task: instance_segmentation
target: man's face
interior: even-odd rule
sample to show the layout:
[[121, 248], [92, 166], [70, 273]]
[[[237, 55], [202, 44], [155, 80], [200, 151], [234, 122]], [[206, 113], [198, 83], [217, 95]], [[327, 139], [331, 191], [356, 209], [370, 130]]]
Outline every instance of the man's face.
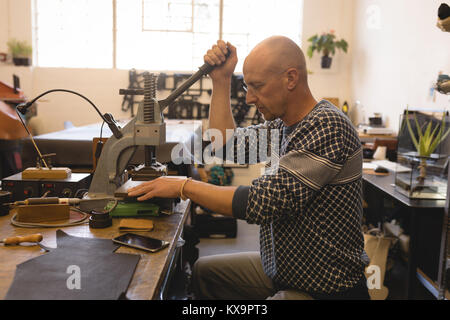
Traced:
[[286, 101], [285, 97], [286, 93], [284, 85], [284, 76], [285, 72], [278, 72], [266, 71], [256, 68], [251, 68], [254, 66], [250, 65], [248, 66], [244, 66], [244, 79], [246, 86], [246, 103], [249, 105], [255, 105], [266, 121], [270, 121], [283, 117], [286, 111]]

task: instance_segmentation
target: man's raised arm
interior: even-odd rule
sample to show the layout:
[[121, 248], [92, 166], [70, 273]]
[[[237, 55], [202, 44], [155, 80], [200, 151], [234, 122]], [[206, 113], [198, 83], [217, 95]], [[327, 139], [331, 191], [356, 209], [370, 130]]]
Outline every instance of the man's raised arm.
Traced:
[[[212, 80], [213, 86], [210, 109], [209, 116], [209, 128], [213, 129], [217, 129], [222, 132], [223, 144], [226, 144], [226, 129], [235, 129], [236, 127], [231, 108], [230, 96], [231, 94], [231, 80], [237, 61], [236, 48], [229, 43], [219, 40], [206, 54], [204, 57], [204, 61], [217, 67], [209, 74]], [[225, 57], [229, 50], [230, 53], [228, 57]]]

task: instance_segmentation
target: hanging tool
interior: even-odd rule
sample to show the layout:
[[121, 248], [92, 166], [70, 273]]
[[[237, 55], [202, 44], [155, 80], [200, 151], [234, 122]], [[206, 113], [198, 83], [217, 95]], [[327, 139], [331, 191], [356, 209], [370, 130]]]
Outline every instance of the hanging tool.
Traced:
[[32, 243], [37, 243], [42, 242], [43, 238], [42, 234], [30, 234], [32, 235], [22, 236], [15, 236], [6, 238], [2, 240], [0, 240], [0, 243], [4, 243], [6, 245], [17, 245], [25, 242]]

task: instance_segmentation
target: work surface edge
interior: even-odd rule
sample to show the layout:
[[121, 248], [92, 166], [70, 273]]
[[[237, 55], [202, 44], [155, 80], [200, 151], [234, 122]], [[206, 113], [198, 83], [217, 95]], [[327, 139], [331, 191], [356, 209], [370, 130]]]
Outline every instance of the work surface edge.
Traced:
[[445, 208], [445, 200], [419, 199], [411, 199], [396, 190], [394, 183], [394, 174], [390, 173], [389, 175], [383, 176], [379, 176], [363, 173], [363, 181], [370, 184], [378, 189], [382, 191], [387, 195], [395, 199], [405, 205], [412, 208]]
[[[154, 224], [154, 230], [150, 232], [135, 232], [170, 242], [168, 247], [156, 253], [149, 253], [137, 249], [121, 246], [115, 253], [139, 254], [141, 257], [125, 297], [131, 300], [143, 300], [152, 299], [158, 296], [162, 282], [165, 277], [176, 249], [178, 240], [181, 235], [191, 204], [189, 200], [179, 202], [175, 207], [174, 214], [151, 218]], [[40, 232], [44, 237], [42, 244], [52, 248], [56, 248], [56, 230], [60, 229], [70, 235], [78, 237], [111, 239], [121, 234], [118, 229], [120, 219], [114, 219], [111, 227], [103, 229], [90, 229], [87, 223], [77, 226], [58, 228], [19, 228], [10, 224], [11, 215], [0, 217], [0, 237], [22, 236]], [[4, 299], [9, 288], [13, 281], [17, 265], [33, 258], [46, 254], [40, 247], [35, 245], [5, 246], [0, 243], [0, 299]]]

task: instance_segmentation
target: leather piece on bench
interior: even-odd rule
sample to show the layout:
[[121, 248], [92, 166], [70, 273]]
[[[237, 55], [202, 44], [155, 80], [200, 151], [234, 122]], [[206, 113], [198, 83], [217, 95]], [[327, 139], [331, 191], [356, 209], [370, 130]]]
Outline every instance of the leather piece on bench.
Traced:
[[[140, 259], [140, 255], [113, 253], [120, 246], [107, 239], [82, 238], [69, 235], [57, 229], [57, 248], [46, 254], [29, 260], [17, 266], [14, 280], [6, 296], [6, 300], [116, 300], [124, 296]], [[80, 282], [76, 281], [78, 274]]]

